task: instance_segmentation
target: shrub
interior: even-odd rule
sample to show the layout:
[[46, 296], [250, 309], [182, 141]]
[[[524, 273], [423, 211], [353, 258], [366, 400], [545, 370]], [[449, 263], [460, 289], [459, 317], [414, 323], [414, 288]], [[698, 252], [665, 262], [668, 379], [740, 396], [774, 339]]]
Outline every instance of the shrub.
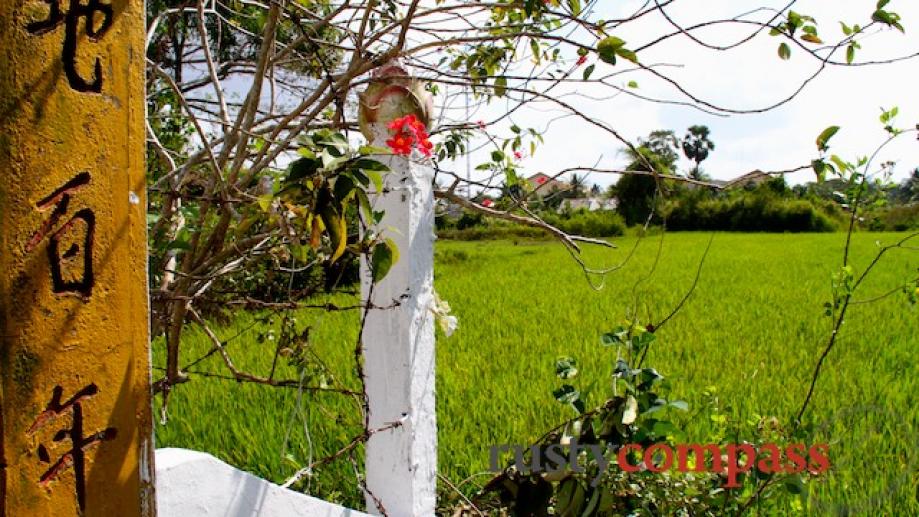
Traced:
[[591, 212], [585, 209], [579, 209], [566, 217], [561, 215], [550, 213], [543, 215], [543, 219], [548, 223], [569, 234], [591, 237], [607, 237], [623, 235], [626, 227], [625, 223], [621, 216], [613, 211], [603, 210]]
[[[443, 239], [466, 240], [482, 240], [524, 238], [538, 239], [551, 237], [549, 233], [539, 228], [521, 225], [504, 221], [485, 221], [471, 214], [465, 214], [454, 223], [444, 221], [438, 225], [438, 236]], [[569, 234], [598, 238], [623, 235], [626, 226], [621, 216], [612, 211], [597, 211], [591, 212], [585, 209], [580, 209], [569, 214], [560, 214], [553, 212], [547, 212], [539, 215], [545, 222]]]
[[837, 226], [832, 217], [809, 201], [784, 199], [773, 196], [758, 194], [745, 194], [734, 198], [702, 200], [691, 198], [672, 200], [663, 207], [662, 213], [667, 219], [667, 228], [673, 230], [705, 230], [728, 231], [769, 232], [833, 232]]
[[865, 219], [866, 225], [870, 230], [877, 231], [905, 231], [913, 229], [919, 229], [919, 203], [912, 203], [914, 204], [892, 206], [876, 209], [868, 213]]
[[488, 240], [496, 240], [520, 238], [533, 239], [542, 239], [551, 237], [546, 231], [538, 228], [520, 225], [500, 224], [495, 224], [459, 229], [449, 229], [438, 233], [439, 238], [444, 239], [465, 241]]
[[462, 216], [456, 221], [455, 227], [459, 230], [481, 226], [484, 224], [484, 216], [480, 213], [476, 212], [464, 211]]

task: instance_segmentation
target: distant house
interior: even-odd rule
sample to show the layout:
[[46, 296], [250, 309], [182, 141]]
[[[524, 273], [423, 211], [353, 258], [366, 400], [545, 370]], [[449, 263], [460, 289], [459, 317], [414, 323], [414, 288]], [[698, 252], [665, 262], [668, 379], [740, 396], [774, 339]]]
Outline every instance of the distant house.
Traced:
[[463, 214], [463, 209], [460, 205], [445, 199], [435, 199], [435, 214], [439, 217], [445, 216], [454, 219], [461, 217]]
[[585, 208], [589, 211], [606, 210], [614, 210], [617, 206], [617, 202], [614, 198], [610, 199], [597, 197], [591, 197], [589, 198], [583, 198], [565, 199], [562, 203], [560, 210], [576, 210]]
[[[772, 176], [758, 169], [730, 180], [706, 179], [705, 182], [711, 184], [719, 186], [724, 190], [751, 187], [755, 187], [768, 181]], [[685, 188], [692, 190], [703, 188], [710, 188], [707, 186], [688, 182], [684, 184]]]
[[565, 191], [570, 189], [570, 185], [566, 182], [555, 179], [548, 175], [543, 173], [537, 173], [526, 179], [532, 190], [541, 196], [544, 196], [555, 191]]
[[724, 189], [743, 188], [748, 186], [755, 187], [770, 180], [772, 176], [762, 171], [757, 169], [732, 180], [721, 182]]

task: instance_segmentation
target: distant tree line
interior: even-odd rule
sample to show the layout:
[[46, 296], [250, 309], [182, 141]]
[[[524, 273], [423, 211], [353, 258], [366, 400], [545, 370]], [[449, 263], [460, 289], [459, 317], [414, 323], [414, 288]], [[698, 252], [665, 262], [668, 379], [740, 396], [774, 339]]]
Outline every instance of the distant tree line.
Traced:
[[[639, 225], [665, 225], [669, 231], [827, 232], [843, 229], [848, 219], [850, 187], [844, 180], [836, 178], [789, 186], [782, 175], [752, 177], [730, 188], [707, 175], [701, 165], [715, 149], [709, 128], [703, 125], [692, 125], [680, 139], [673, 130], [655, 130], [634, 147], [623, 150], [629, 160], [625, 171], [648, 174], [625, 174], [603, 192], [597, 184], [589, 185], [587, 174], [571, 174], [562, 187], [532, 189], [523, 182], [503, 187], [498, 195], [477, 194], [472, 201], [502, 210], [512, 210], [525, 200], [529, 210], [551, 224], [567, 232], [592, 237], [609, 237], [623, 234], [627, 227]], [[879, 231], [903, 231], [919, 227], [919, 171], [918, 167], [901, 183], [868, 182], [862, 197], [863, 216], [859, 218], [859, 229]], [[518, 227], [505, 221], [492, 221], [477, 213], [463, 212], [438, 216], [438, 229], [442, 237], [468, 240], [498, 238], [531, 238], [543, 235], [540, 229]], [[615, 199], [617, 209], [589, 211], [585, 208], [572, 209], [569, 200], [588, 198]], [[685, 170], [678, 169], [680, 151], [692, 164]]]
[[[619, 211], [627, 225], [666, 223], [669, 230], [772, 231], [782, 232], [831, 231], [839, 228], [848, 210], [847, 184], [839, 178], [789, 187], [783, 176], [753, 180], [736, 188], [726, 189], [665, 179], [651, 175], [624, 175], [607, 193], [617, 201]], [[625, 170], [647, 172], [655, 170], [660, 174], [683, 176], [700, 182], [711, 181], [700, 166], [714, 148], [708, 127], [696, 125], [690, 127], [682, 141], [670, 130], [658, 130], [639, 140], [639, 146], [624, 151], [630, 160]], [[870, 207], [860, 220], [862, 229], [900, 231], [919, 227], [919, 169], [915, 169], [908, 178], [899, 184], [876, 181], [867, 183], [865, 196], [871, 199]], [[694, 165], [687, 171], [676, 170], [679, 148]]]

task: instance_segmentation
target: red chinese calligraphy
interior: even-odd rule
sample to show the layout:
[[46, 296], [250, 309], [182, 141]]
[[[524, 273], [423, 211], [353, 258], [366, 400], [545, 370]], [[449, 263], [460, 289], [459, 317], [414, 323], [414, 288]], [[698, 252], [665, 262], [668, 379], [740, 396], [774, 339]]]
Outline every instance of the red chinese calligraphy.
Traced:
[[[28, 32], [34, 35], [40, 35], [54, 30], [63, 23], [65, 32], [62, 54], [63, 67], [70, 86], [75, 90], [81, 92], [101, 92], [102, 80], [102, 65], [98, 57], [95, 61], [94, 75], [91, 81], [84, 79], [77, 70], [76, 66], [78, 29], [82, 18], [87, 37], [93, 41], [97, 41], [105, 35], [113, 24], [113, 8], [111, 4], [103, 4], [98, 0], [89, 0], [87, 4], [83, 5], [82, 0], [70, 0], [67, 12], [62, 12], [60, 0], [44, 0], [49, 6], [49, 14], [46, 20], [29, 23], [26, 28]], [[101, 14], [102, 19], [97, 29], [94, 23], [97, 14]]]
[[50, 233], [50, 241], [47, 252], [52, 279], [53, 291], [57, 293], [76, 293], [88, 298], [91, 294], [94, 283], [92, 258], [95, 226], [95, 215], [91, 209], [85, 208], [75, 212], [69, 220], [52, 233], [62, 218], [67, 214], [73, 193], [89, 184], [90, 176], [88, 172], [82, 172], [37, 203], [36, 207], [43, 212], [54, 208], [50, 216], [32, 237], [25, 248], [30, 253]]
[[68, 412], [72, 413], [70, 428], [65, 427], [57, 431], [53, 438], [53, 442], [60, 442], [68, 438], [73, 446], [52, 463], [48, 448], [43, 444], [39, 445], [37, 453], [40, 461], [51, 465], [41, 476], [38, 483], [47, 488], [65, 469], [73, 467], [76, 484], [76, 497], [81, 514], [85, 510], [86, 500], [85, 473], [86, 451], [104, 441], [113, 440], [117, 434], [116, 428], [107, 428], [84, 437], [83, 402], [98, 393], [98, 388], [93, 382], [77, 392], [73, 397], [62, 403], [63, 388], [57, 385], [53, 390], [51, 399], [46, 408], [36, 419], [26, 434], [32, 435], [58, 417]]

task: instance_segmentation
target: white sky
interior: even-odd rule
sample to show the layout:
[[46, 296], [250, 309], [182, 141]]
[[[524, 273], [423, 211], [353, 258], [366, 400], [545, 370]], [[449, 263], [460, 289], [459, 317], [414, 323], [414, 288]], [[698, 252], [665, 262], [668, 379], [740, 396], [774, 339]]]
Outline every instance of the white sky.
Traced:
[[[707, 124], [716, 147], [701, 168], [714, 179], [732, 179], [756, 169], [774, 172], [808, 164], [817, 156], [815, 137], [831, 124], [843, 127], [831, 142], [833, 152], [850, 161], [871, 153], [887, 137], [878, 120], [882, 108], [899, 107], [898, 127], [914, 127], [919, 119], [919, 57], [887, 65], [851, 67], [829, 66], [790, 103], [765, 113], [715, 116], [690, 107], [653, 103], [625, 95], [608, 98], [612, 90], [598, 86], [563, 86], [552, 95], [564, 94], [564, 100], [590, 116], [607, 123], [632, 142], [656, 129], [673, 129], [680, 138], [691, 124]], [[785, 39], [764, 33], [737, 49], [725, 52], [706, 49], [680, 35], [638, 54], [642, 63], [680, 65], [661, 70], [696, 96], [723, 107], [742, 110], [767, 107], [787, 97], [820, 66], [820, 62], [793, 45], [791, 60], [779, 60], [776, 47]], [[605, 132], [576, 117], [558, 118], [564, 112], [542, 103], [516, 112], [511, 120], [489, 131], [506, 138], [510, 124], [545, 130], [546, 143], [520, 162], [522, 175], [528, 176], [538, 172], [552, 174], [565, 168], [581, 166], [620, 169], [626, 166], [621, 144]], [[886, 9], [899, 13], [907, 34], [891, 29], [875, 31], [863, 41], [855, 62], [909, 55], [919, 51], [919, 0], [892, 0]], [[843, 37], [839, 22], [867, 24], [876, 0], [798, 0], [793, 9], [817, 19], [820, 35], [826, 43], [834, 43]], [[670, 17], [683, 26], [707, 20], [732, 17], [758, 7], [783, 8], [789, 0], [676, 0], [665, 8]], [[610, 33], [627, 41], [627, 48], [635, 48], [675, 29], [657, 12]], [[896, 161], [895, 178], [903, 178], [919, 165], [919, 142], [907, 135], [886, 148], [877, 162]], [[643, 71], [622, 75], [615, 81], [623, 87], [631, 80], [638, 82], [637, 94], [657, 99], [688, 101], [678, 90]], [[755, 28], [721, 25], [692, 33], [708, 43], [725, 45], [749, 34]], [[643, 0], [598, 0], [600, 12], [589, 15], [593, 20], [626, 16], [647, 2]], [[507, 111], [507, 102], [497, 98], [485, 109], [472, 112], [468, 120], [492, 120]], [[626, 61], [613, 68], [591, 56], [589, 63], [597, 64], [593, 78], [629, 68]], [[222, 83], [229, 96], [245, 91], [249, 82], [233, 78]], [[617, 175], [591, 174], [587, 181], [605, 186], [616, 181]], [[786, 177], [792, 184], [814, 180], [814, 173], [807, 171]], [[452, 119], [464, 119], [465, 109], [455, 101], [447, 114]], [[472, 155], [469, 168], [488, 160], [490, 148]], [[465, 158], [455, 164], [441, 164], [461, 174], [467, 168]], [[682, 157], [677, 169], [684, 173], [691, 164]], [[577, 57], [569, 47], [565, 57], [571, 65]], [[766, 22], [772, 13], [759, 13], [755, 18]], [[834, 57], [844, 61], [844, 49]], [[473, 171], [472, 176], [481, 179], [484, 174]]]
[[[765, 114], [713, 116], [689, 107], [657, 104], [622, 95], [612, 99], [596, 101], [570, 96], [565, 100], [613, 126], [631, 141], [656, 129], [673, 129], [681, 137], [689, 125], [706, 124], [717, 147], [701, 167], [715, 179], [730, 179], [755, 169], [781, 170], [807, 164], [817, 156], [815, 137], [829, 125], [843, 126], [832, 142], [832, 151], [849, 160], [869, 154], [886, 138], [878, 119], [882, 107], [899, 106], [898, 127], [914, 127], [919, 120], [919, 58], [889, 65], [854, 67], [829, 67], [794, 100]], [[739, 49], [723, 52], [704, 49], [681, 35], [638, 55], [642, 63], [670, 63], [684, 65], [666, 72], [697, 96], [721, 106], [737, 109], [763, 108], [786, 97], [820, 66], [818, 61], [792, 45], [792, 58], [786, 62], [778, 58], [777, 47], [784, 39], [763, 34]], [[600, 130], [574, 118], [552, 121], [545, 145], [522, 161], [525, 176], [542, 171], [549, 173], [568, 167], [595, 165], [607, 168], [623, 168], [626, 159], [618, 152], [622, 145]], [[906, 55], [919, 51], [919, 1], [893, 0], [886, 8], [900, 14], [907, 34], [887, 29], [865, 39], [855, 61]], [[876, 3], [872, 0], [802, 1], [796, 2], [795, 11], [816, 17], [821, 37], [829, 44], [844, 37], [838, 21], [865, 25]], [[787, 3], [764, 0], [675, 1], [666, 11], [683, 27], [699, 21], [732, 16], [762, 5], [779, 7]], [[630, 48], [674, 29], [657, 13], [612, 34], [625, 40]], [[889, 147], [879, 158], [898, 162], [895, 177], [902, 178], [919, 165], [919, 142], [907, 135]], [[622, 85], [633, 79], [639, 83], [637, 93], [656, 98], [687, 101], [679, 92], [644, 72], [621, 77]], [[692, 33], [711, 44], [727, 44], [752, 31], [750, 27], [740, 29], [721, 26]], [[559, 113], [542, 108], [523, 111], [512, 119], [520, 126], [542, 128]], [[602, 0], [600, 18], [624, 14], [643, 4], [638, 1], [613, 2]], [[471, 119], [488, 118], [490, 112], [501, 112], [505, 104], [496, 101], [484, 112], [475, 113]], [[615, 181], [615, 176], [592, 174], [588, 181], [605, 185]], [[791, 183], [813, 181], [813, 173], [804, 172], [787, 177]], [[594, 74], [595, 78], [614, 69], [601, 62]], [[473, 157], [472, 166], [485, 160], [484, 152]], [[684, 158], [678, 166], [685, 171], [690, 164]], [[464, 161], [456, 164], [456, 171], [466, 170]], [[836, 57], [845, 59], [844, 49]]]

